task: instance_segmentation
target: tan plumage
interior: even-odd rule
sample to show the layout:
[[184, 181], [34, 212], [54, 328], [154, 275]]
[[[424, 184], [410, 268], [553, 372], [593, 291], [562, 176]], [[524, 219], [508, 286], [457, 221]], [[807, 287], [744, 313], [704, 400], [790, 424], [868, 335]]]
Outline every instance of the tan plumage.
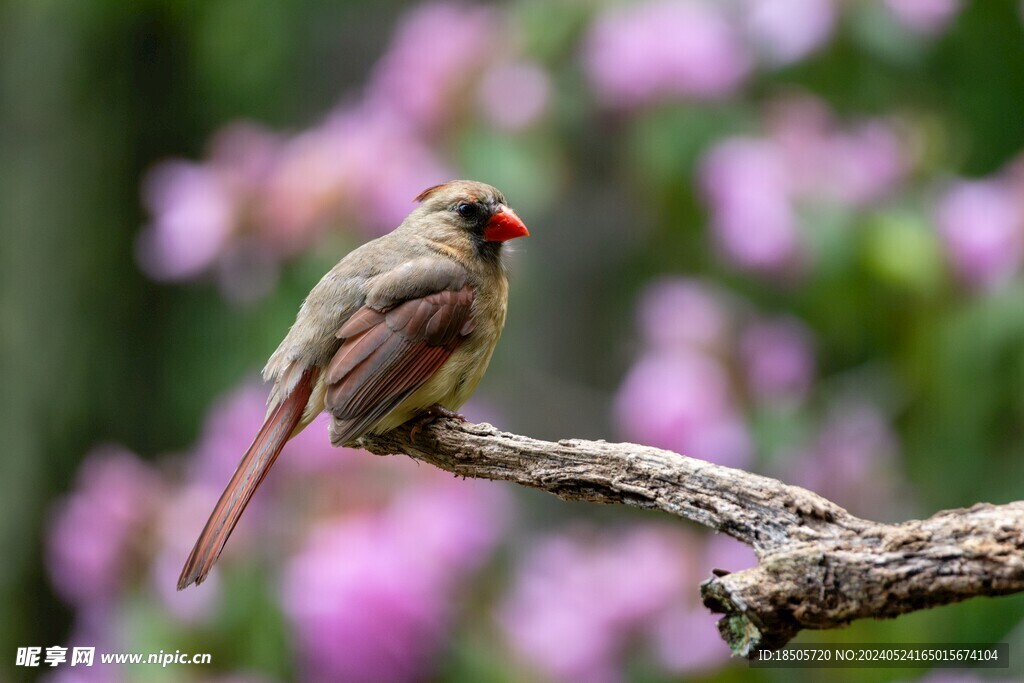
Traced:
[[333, 415], [329, 435], [334, 446], [349, 443], [366, 433], [384, 433], [437, 406], [454, 411], [464, 404], [484, 374], [506, 319], [508, 284], [500, 252], [503, 241], [529, 233], [495, 187], [471, 181], [454, 181], [425, 190], [416, 200], [422, 202], [397, 229], [352, 251], [324, 276], [306, 298], [288, 334], [266, 364], [264, 379], [273, 381], [265, 424], [248, 450], [207, 523], [181, 573], [177, 588], [204, 581], [247, 503], [286, 442], [326, 409]]

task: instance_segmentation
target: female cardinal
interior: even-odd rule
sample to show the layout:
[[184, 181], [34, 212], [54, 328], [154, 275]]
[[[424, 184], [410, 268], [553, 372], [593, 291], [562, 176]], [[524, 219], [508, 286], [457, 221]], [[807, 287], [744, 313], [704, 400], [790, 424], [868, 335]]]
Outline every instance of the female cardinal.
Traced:
[[485, 372], [506, 318], [508, 284], [501, 256], [503, 242], [530, 233], [496, 188], [473, 181], [453, 181], [426, 189], [415, 200], [421, 204], [393, 232], [367, 243], [346, 256], [314, 287], [302, 305], [292, 328], [269, 360], [263, 372], [265, 381], [273, 379], [266, 420], [239, 464], [183, 567], [177, 589], [205, 580], [247, 504], [289, 438], [298, 433], [324, 409], [331, 413], [330, 438], [334, 446], [348, 443], [367, 433], [384, 433], [418, 416], [449, 416], [465, 402]]

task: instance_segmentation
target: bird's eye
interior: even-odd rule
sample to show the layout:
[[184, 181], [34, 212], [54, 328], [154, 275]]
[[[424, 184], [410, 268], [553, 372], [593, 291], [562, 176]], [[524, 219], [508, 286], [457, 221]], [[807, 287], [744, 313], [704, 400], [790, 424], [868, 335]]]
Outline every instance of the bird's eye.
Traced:
[[473, 204], [464, 202], [457, 205], [456, 210], [461, 217], [467, 219], [475, 217], [477, 210], [476, 206]]

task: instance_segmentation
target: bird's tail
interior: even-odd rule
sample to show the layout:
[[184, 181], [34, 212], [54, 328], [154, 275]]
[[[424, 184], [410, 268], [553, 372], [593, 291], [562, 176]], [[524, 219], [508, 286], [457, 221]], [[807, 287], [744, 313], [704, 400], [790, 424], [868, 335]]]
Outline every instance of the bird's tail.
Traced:
[[219, 556], [247, 504], [300, 422], [313, 389], [315, 374], [314, 370], [306, 370], [292, 390], [268, 415], [263, 425], [243, 457], [207, 522], [184, 566], [176, 586], [180, 591], [192, 583], [201, 584]]

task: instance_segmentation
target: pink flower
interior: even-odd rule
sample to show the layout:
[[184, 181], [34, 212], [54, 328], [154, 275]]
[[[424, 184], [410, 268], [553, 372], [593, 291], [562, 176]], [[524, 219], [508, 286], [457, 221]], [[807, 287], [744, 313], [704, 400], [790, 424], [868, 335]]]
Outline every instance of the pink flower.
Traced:
[[61, 500], [55, 507], [48, 531], [46, 546], [46, 563], [54, 589], [69, 603], [79, 606], [105, 602], [115, 596], [132, 564], [133, 537], [151, 517], [160, 500], [162, 485], [157, 473], [131, 452], [117, 446], [102, 446], [91, 452], [80, 466], [73, 492]]
[[354, 184], [358, 182], [360, 158], [352, 148], [358, 135], [353, 133], [358, 125], [355, 113], [331, 118], [318, 126], [294, 136], [282, 145], [277, 160], [267, 178], [265, 194], [258, 199], [258, 210], [255, 218], [262, 234], [277, 248], [292, 254], [306, 245], [311, 237], [323, 231], [329, 218], [355, 196]]
[[[586, 681], [608, 682], [621, 681], [628, 654], [652, 640], [659, 661], [666, 669], [677, 672], [710, 669], [728, 660], [728, 647], [718, 639], [714, 618], [695, 599], [700, 572], [707, 571], [702, 544], [694, 537], [666, 526], [640, 525], [615, 531], [578, 527], [551, 535], [530, 547], [520, 564], [515, 579], [499, 610], [499, 622], [511, 647], [543, 675], [557, 681]], [[707, 627], [710, 637], [700, 632], [698, 626]], [[717, 646], [710, 643], [712, 637], [719, 640]]]
[[[708, 672], [720, 667], [731, 655], [728, 646], [721, 640], [716, 623], [721, 617], [700, 606], [678, 604], [671, 607], [655, 621], [652, 632], [656, 656], [667, 671], [679, 673], [693, 673]], [[710, 574], [711, 570], [718, 569], [735, 572], [756, 566], [758, 560], [751, 548], [723, 534], [708, 534], [699, 557], [700, 565], [697, 569], [704, 575], [690, 578], [698, 580]]]
[[883, 120], [869, 120], [844, 129], [837, 126], [823, 103], [811, 97], [791, 97], [772, 104], [768, 114], [768, 132], [764, 137], [733, 137], [717, 143], [704, 157], [699, 168], [700, 188], [708, 203], [713, 236], [725, 261], [741, 269], [775, 277], [800, 275], [810, 257], [798, 216], [798, 206], [824, 204], [852, 211], [880, 201], [896, 190], [908, 175], [909, 165], [893, 125]]
[[445, 602], [424, 574], [417, 571], [420, 559], [408, 553], [388, 521], [369, 515], [341, 520], [314, 533], [303, 551], [288, 566], [282, 596], [283, 607], [292, 625], [306, 681], [418, 681], [428, 668], [447, 631], [449, 616]]
[[169, 615], [185, 624], [203, 623], [218, 612], [222, 604], [223, 587], [220, 577], [221, 568], [234, 557], [252, 548], [249, 531], [252, 520], [247, 514], [235, 530], [219, 561], [204, 581], [201, 589], [177, 590], [177, 581], [182, 568], [220, 495], [225, 480], [221, 485], [185, 484], [165, 499], [159, 510], [153, 527], [150, 531], [153, 540], [148, 573], [148, 587]]
[[902, 147], [895, 133], [889, 125], [880, 121], [868, 121], [845, 133], [835, 134], [828, 147], [828, 154], [832, 162], [826, 169], [825, 178], [828, 184], [821, 189], [854, 207], [877, 201], [891, 194], [904, 179], [907, 173], [907, 167]]
[[836, 23], [836, 8], [833, 0], [747, 0], [746, 6], [742, 8], [744, 24], [754, 43], [769, 62], [775, 65], [786, 65], [804, 58], [823, 45], [830, 38]]
[[250, 383], [218, 399], [209, 410], [190, 466], [190, 480], [219, 489], [227, 483], [243, 455], [263, 424], [266, 411], [266, 389], [254, 383]]
[[416, 681], [428, 678], [455, 616], [458, 598], [469, 579], [488, 557], [500, 534], [504, 504], [496, 485], [430, 477], [422, 483], [403, 488], [391, 506], [380, 512], [370, 512], [329, 520], [321, 525], [287, 566], [281, 592], [282, 606], [293, 627], [305, 681]]
[[142, 268], [153, 278], [163, 280], [187, 279], [205, 271], [213, 264], [231, 236], [236, 218], [236, 197], [230, 186], [213, 170], [207, 166], [181, 161], [170, 161], [155, 167], [147, 176], [144, 188], [144, 201], [156, 218], [140, 236], [137, 246], [137, 257]]
[[725, 344], [730, 324], [723, 295], [709, 286], [697, 280], [664, 277], [647, 286], [638, 305], [638, 322], [646, 342], [654, 348], [676, 348], [682, 345], [689, 345], [712, 351], [721, 347]]
[[225, 181], [239, 191], [252, 195], [256, 194], [276, 160], [282, 141], [280, 136], [258, 124], [246, 121], [238, 121], [227, 125], [215, 134], [209, 145], [210, 165], [222, 175]]
[[536, 545], [528, 554], [500, 612], [500, 622], [513, 648], [554, 680], [616, 681], [621, 679], [620, 662], [625, 641], [668, 603], [679, 598], [684, 579], [679, 570], [687, 549], [683, 539], [660, 531], [638, 529], [626, 533], [599, 535], [589, 539], [582, 533], [555, 535]]
[[811, 444], [792, 459], [782, 479], [807, 488], [841, 505], [854, 513], [876, 519], [899, 517], [899, 505], [905, 505], [909, 498], [906, 491], [902, 491], [898, 468], [899, 443], [887, 419], [873, 406], [858, 399], [845, 399], [832, 407]]
[[722, 615], [716, 615], [707, 610], [685, 605], [675, 605], [662, 614], [653, 622], [652, 635], [656, 657], [665, 670], [675, 673], [688, 673], [696, 676], [713, 671], [723, 665], [730, 656], [729, 648], [719, 634], [717, 623]]
[[401, 22], [385, 54], [375, 67], [367, 92], [367, 99], [374, 109], [391, 108], [418, 130], [432, 130], [445, 121], [459, 101], [461, 89], [490, 53], [500, 37], [494, 13], [488, 8], [440, 2], [422, 5], [406, 15]]
[[739, 345], [739, 353], [748, 387], [756, 399], [766, 402], [782, 399], [801, 400], [809, 390], [814, 374], [814, 354], [812, 333], [796, 319], [781, 319], [756, 322], [744, 330]]
[[803, 254], [791, 200], [791, 183], [789, 171], [777, 147], [770, 142], [752, 139], [734, 138], [718, 144], [702, 161], [700, 169], [701, 186], [711, 205], [712, 228], [716, 242], [725, 260], [744, 269], [774, 274], [790, 272], [799, 267]]
[[768, 137], [774, 142], [790, 179], [790, 186], [794, 196], [818, 202], [826, 200], [856, 207], [876, 202], [892, 193], [904, 179], [908, 171], [904, 149], [892, 125], [882, 119], [869, 119], [844, 129], [839, 126], [824, 103], [810, 96], [791, 96], [773, 103], [768, 111]]
[[1011, 184], [999, 178], [974, 181], [960, 181], [952, 185], [940, 199], [935, 207], [935, 220], [949, 260], [956, 275], [969, 286], [991, 289], [1004, 285], [1019, 272], [1024, 252], [1024, 202]]
[[684, 348], [673, 352], [655, 352], [643, 358], [631, 369], [619, 390], [615, 403], [615, 411], [620, 430], [626, 439], [734, 467], [742, 467], [749, 463], [752, 453], [752, 444], [742, 419], [736, 410], [725, 370], [719, 362], [708, 355]]
[[326, 220], [345, 216], [358, 219], [377, 233], [390, 232], [414, 207], [413, 198], [425, 187], [450, 179], [453, 175], [441, 163], [408, 121], [397, 114], [393, 107], [364, 103], [335, 114], [318, 127], [295, 138], [286, 145], [282, 159], [270, 179], [263, 220], [267, 229], [300, 234], [323, 229]]
[[713, 4], [674, 0], [659, 0], [640, 4], [630, 4], [614, 7], [598, 17], [585, 40], [584, 65], [587, 75], [600, 98], [612, 106], [631, 107], [666, 98], [716, 99], [732, 93], [743, 83], [752, 66], [740, 36], [719, 7]]
[[548, 75], [540, 65], [527, 61], [497, 63], [485, 73], [479, 85], [478, 102], [483, 115], [497, 128], [515, 131], [529, 126], [542, 117], [545, 112], [550, 96], [551, 87]]

